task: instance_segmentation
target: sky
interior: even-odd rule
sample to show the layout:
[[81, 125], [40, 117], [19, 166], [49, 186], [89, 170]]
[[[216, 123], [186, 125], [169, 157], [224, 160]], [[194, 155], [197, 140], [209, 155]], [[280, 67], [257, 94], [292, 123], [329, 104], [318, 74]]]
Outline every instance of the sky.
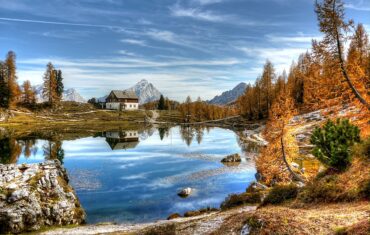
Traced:
[[[166, 96], [182, 102], [188, 94], [195, 98], [199, 96], [205, 100], [232, 88], [241, 82], [252, 83], [261, 72], [264, 63], [268, 58], [274, 65], [277, 73], [288, 70], [293, 61], [302, 53], [310, 49], [312, 39], [320, 39], [322, 36], [318, 29], [313, 0], [80, 0], [0, 0], [0, 58], [4, 58], [9, 49], [17, 53], [18, 81], [30, 80], [32, 84], [41, 84], [46, 65], [50, 61], [59, 69], [63, 71], [65, 88], [75, 88], [84, 98], [101, 97], [113, 89], [126, 89], [144, 78], [152, 83]], [[346, 8], [346, 16], [364, 24], [370, 32], [370, 0], [344, 0]]]

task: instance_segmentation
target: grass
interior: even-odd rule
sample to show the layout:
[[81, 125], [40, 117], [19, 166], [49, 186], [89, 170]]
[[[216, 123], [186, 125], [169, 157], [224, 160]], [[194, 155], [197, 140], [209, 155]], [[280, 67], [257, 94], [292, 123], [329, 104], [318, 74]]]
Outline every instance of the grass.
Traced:
[[37, 185], [39, 181], [44, 175], [44, 173], [42, 172], [38, 172], [36, 175], [28, 180], [28, 184], [30, 187], [31, 191], [35, 191], [37, 189]]
[[316, 204], [306, 208], [297, 208], [293, 209], [282, 206], [270, 206], [264, 207], [256, 211], [257, 212], [253, 215], [264, 227], [257, 230], [253, 230], [250, 234], [333, 234], [338, 227], [344, 227], [351, 226], [354, 224], [367, 218], [370, 205], [366, 202], [361, 202], [359, 203], [329, 204], [330, 205]]
[[184, 122], [183, 121], [180, 114], [181, 113], [176, 110], [158, 110], [158, 112], [160, 115], [157, 121], [162, 122], [180, 123]]
[[221, 205], [221, 209], [224, 210], [239, 206], [246, 205], [257, 204], [261, 203], [262, 197], [262, 193], [258, 192], [244, 192], [246, 193], [237, 194], [233, 194], [229, 195]]
[[279, 204], [284, 202], [288, 200], [296, 198], [298, 194], [298, 188], [297, 186], [293, 184], [288, 184], [290, 185], [278, 185], [273, 187], [270, 191], [266, 197], [263, 201], [262, 205], [275, 204]]

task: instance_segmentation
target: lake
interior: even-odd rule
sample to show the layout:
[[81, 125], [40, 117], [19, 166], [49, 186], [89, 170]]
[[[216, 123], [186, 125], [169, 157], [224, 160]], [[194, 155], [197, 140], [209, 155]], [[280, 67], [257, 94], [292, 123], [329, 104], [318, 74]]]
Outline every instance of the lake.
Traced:
[[[174, 127], [170, 128], [152, 128], [139, 131], [135, 130], [112, 130], [97, 133], [91, 136], [70, 140], [60, 139], [51, 141], [36, 138], [0, 139], [0, 148], [4, 148], [6, 142], [11, 146], [17, 156], [7, 156], [19, 163], [30, 163], [41, 162], [49, 158], [57, 158], [62, 161], [68, 173], [71, 185], [74, 187], [83, 207], [86, 211], [88, 223], [107, 222], [127, 223], [146, 222], [162, 219], [173, 213], [182, 213], [207, 207], [218, 207], [228, 194], [244, 192], [250, 183], [255, 180], [255, 167], [253, 157], [253, 151], [243, 149], [239, 142], [238, 136], [234, 131], [220, 128], [205, 128]], [[223, 165], [220, 161], [224, 156], [238, 152], [242, 157], [242, 162], [238, 165], [229, 166]], [[186, 198], [182, 198], [177, 195], [178, 191], [186, 187], [194, 188], [193, 194]]]

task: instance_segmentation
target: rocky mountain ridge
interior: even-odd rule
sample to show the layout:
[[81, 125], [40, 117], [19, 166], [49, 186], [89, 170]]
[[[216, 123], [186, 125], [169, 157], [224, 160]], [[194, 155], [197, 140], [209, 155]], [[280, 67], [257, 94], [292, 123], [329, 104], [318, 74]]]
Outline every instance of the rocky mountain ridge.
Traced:
[[[72, 88], [70, 88], [64, 90], [62, 100], [65, 101], [72, 101], [82, 103], [86, 103], [86, 100], [78, 93], [76, 89]], [[42, 94], [43, 86], [41, 85], [37, 85], [39, 86], [35, 86], [34, 88], [36, 92], [36, 101], [37, 103], [41, 103], [47, 101], [43, 98]]]
[[231, 90], [226, 91], [224, 92], [220, 95], [216, 96], [212, 99], [208, 101], [208, 103], [213, 104], [221, 105], [225, 105], [230, 103], [234, 101], [240, 96], [243, 94], [246, 88], [247, 84], [243, 82], [241, 82], [235, 87]]

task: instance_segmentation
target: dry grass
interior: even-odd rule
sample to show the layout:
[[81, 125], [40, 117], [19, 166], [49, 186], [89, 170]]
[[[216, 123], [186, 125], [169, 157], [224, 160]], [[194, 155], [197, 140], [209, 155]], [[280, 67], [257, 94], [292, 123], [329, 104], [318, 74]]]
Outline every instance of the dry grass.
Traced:
[[259, 221], [260, 226], [259, 228], [257, 223], [250, 234], [332, 234], [340, 227], [344, 227], [351, 226], [369, 217], [370, 204], [367, 202], [362, 202], [358, 203], [341, 204], [323, 205], [311, 205], [309, 208], [293, 209], [285, 207], [275, 206], [264, 207], [260, 209], [253, 215], [254, 221]]

